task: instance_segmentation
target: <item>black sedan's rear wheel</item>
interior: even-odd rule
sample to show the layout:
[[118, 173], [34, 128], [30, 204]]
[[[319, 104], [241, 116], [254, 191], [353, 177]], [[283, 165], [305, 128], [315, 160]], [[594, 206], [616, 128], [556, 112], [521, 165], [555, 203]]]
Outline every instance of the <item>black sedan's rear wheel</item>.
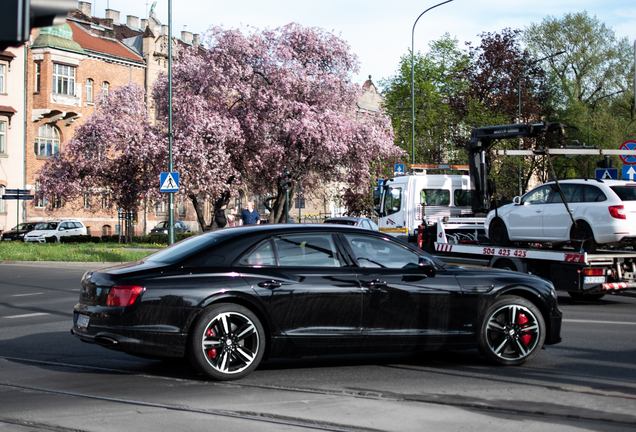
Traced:
[[214, 379], [221, 380], [230, 380], [239, 379], [247, 375], [255, 369], [262, 359], [265, 347], [265, 335], [263, 327], [259, 320], [249, 309], [235, 304], [225, 303], [211, 306], [205, 310], [193, 328], [189, 343], [188, 352], [189, 358], [193, 366], [202, 373]]
[[502, 296], [488, 309], [481, 327], [479, 337], [479, 348], [482, 354], [492, 362], [501, 365], [520, 365], [528, 361], [538, 354], [544, 343], [546, 334], [546, 328], [544, 319], [537, 307], [531, 301], [515, 296]]

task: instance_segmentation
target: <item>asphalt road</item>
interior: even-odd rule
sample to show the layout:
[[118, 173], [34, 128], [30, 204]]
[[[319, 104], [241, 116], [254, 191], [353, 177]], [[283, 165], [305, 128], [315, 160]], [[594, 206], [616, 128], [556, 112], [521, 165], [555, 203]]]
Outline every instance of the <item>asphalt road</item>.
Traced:
[[565, 316], [562, 344], [548, 347], [528, 365], [515, 368], [492, 367], [476, 351], [431, 353], [423, 355], [330, 356], [297, 360], [266, 361], [246, 379], [229, 383], [215, 383], [197, 375], [187, 363], [168, 363], [138, 358], [80, 342], [70, 334], [73, 305], [77, 302], [80, 278], [90, 265], [44, 263], [31, 265], [0, 264], [0, 431], [116, 431], [211, 430], [249, 431], [312, 430], [347, 431], [508, 431], [521, 428], [525, 431], [624, 431], [636, 429], [636, 297], [609, 296], [596, 303], [575, 303], [563, 292], [559, 302]]

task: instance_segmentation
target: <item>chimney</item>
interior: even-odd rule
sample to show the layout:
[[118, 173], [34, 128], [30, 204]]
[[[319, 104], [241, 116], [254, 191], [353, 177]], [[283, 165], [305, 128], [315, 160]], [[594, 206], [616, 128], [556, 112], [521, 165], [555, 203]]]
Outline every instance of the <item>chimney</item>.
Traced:
[[141, 30], [144, 31], [148, 26], [148, 19], [141, 19]]
[[168, 35], [169, 30], [169, 26], [167, 25], [161, 25], [161, 35]]
[[192, 32], [187, 31], [187, 25], [184, 25], [184, 29], [181, 33], [181, 40], [182, 40], [187, 43], [192, 44], [193, 36]]
[[139, 28], [139, 18], [135, 16], [127, 15], [127, 26], [133, 28]]
[[200, 44], [199, 34], [193, 34], [193, 45], [197, 46], [201, 45]]
[[112, 19], [113, 24], [115, 25], [115, 24], [119, 25], [120, 23], [120, 12], [115, 10], [110, 9], [106, 9], [105, 14], [105, 18], [108, 19]]
[[78, 8], [81, 12], [90, 17], [92, 12], [91, 11], [91, 3], [89, 2], [83, 1], [79, 1], [78, 4]]

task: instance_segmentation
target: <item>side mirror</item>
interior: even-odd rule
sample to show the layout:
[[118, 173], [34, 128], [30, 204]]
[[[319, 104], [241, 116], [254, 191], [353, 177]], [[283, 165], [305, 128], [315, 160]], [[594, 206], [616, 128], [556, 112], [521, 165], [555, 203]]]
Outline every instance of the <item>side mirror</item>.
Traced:
[[420, 255], [418, 263], [418, 267], [429, 277], [434, 277], [436, 273], [436, 268], [434, 262], [428, 258]]
[[513, 199], [513, 203], [516, 205], [520, 205], [521, 203], [521, 197], [519, 196], [515, 196]]

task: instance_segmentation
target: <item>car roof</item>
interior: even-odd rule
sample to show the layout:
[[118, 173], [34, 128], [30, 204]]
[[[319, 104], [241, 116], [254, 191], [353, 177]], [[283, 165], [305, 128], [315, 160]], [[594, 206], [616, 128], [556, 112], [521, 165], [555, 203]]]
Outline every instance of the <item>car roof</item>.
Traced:
[[325, 222], [334, 221], [357, 221], [362, 220], [367, 218], [359, 217], [332, 217], [327, 219], [326, 218]]

